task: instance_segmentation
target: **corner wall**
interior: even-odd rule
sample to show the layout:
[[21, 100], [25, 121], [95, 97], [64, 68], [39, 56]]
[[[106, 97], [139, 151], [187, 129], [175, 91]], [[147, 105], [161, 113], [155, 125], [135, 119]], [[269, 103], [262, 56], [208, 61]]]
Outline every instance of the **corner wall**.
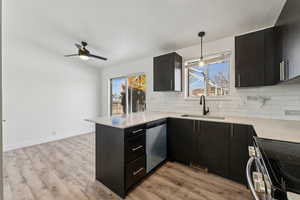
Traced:
[[[94, 132], [94, 125], [83, 120], [84, 119], [100, 115], [101, 93], [100, 68], [93, 67], [77, 58], [66, 59], [63, 55], [64, 50], [61, 50], [58, 45], [57, 49], [51, 49], [50, 43], [54, 41], [58, 43], [63, 41], [58, 41], [50, 35], [44, 35], [44, 45], [34, 37], [38, 35], [26, 35], [26, 30], [31, 28], [26, 27], [26, 11], [22, 18], [10, 1], [6, 1], [4, 5], [3, 13], [3, 103], [3, 117], [6, 121], [3, 125], [3, 142], [5, 151], [60, 139], [85, 133]], [[36, 24], [34, 28], [38, 30], [39, 24]]]
[[3, 200], [4, 196], [3, 195], [3, 143], [2, 136], [3, 138], [2, 129], [2, 112], [3, 114], [2, 107], [2, 70], [2, 0], [0, 0], [0, 9], [1, 13], [0, 18], [0, 200]]

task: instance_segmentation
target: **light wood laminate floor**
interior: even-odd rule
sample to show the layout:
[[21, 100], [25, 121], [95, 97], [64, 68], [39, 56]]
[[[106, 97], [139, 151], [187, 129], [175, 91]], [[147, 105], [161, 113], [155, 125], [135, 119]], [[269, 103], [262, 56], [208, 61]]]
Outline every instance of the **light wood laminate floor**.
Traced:
[[[54, 142], [53, 142], [7, 152], [4, 155], [4, 182], [5, 200], [106, 200], [121, 199], [95, 180], [94, 173], [95, 159], [95, 134], [87, 134]], [[177, 163], [168, 162], [160, 168], [137, 187], [128, 195], [126, 199], [131, 200], [251, 200], [249, 191], [243, 186], [211, 174], [190, 168]]]

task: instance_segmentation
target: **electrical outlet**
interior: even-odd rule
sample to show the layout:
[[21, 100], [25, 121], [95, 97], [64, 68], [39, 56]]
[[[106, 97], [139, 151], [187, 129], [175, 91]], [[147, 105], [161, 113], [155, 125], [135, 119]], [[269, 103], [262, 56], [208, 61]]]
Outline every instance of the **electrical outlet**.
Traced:
[[288, 116], [300, 116], [300, 110], [285, 110], [285, 115]]
[[55, 136], [56, 135], [56, 131], [52, 131], [52, 135]]

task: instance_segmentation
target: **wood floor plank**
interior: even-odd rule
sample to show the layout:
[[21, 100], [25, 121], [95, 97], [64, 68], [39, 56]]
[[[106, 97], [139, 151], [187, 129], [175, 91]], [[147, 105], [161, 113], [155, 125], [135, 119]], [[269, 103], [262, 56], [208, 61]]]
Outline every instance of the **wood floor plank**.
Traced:
[[49, 147], [49, 144], [43, 146], [43, 148], [40, 148], [40, 153], [48, 159], [43, 162], [47, 162], [50, 167], [65, 186], [68, 190], [68, 191], [74, 195], [77, 199], [88, 200], [88, 198], [84, 193], [81, 186], [77, 181], [77, 179], [72, 175], [74, 174], [69, 172], [77, 172], [78, 170], [71, 168], [65, 163], [64, 164], [65, 158], [64, 156], [63, 158], [55, 148]]
[[[182, 183], [181, 187], [186, 187], [192, 190], [196, 189], [200, 191], [210, 192], [212, 195], [227, 196], [228, 199], [232, 199], [234, 198], [229, 196], [236, 196], [242, 199], [249, 199], [249, 193], [245, 192], [247, 191], [245, 187], [222, 178], [211, 174], [205, 173], [201, 173], [201, 175], [193, 170], [183, 170], [186, 168], [178, 165], [179, 164], [174, 164], [172, 168], [165, 166], [161, 170], [157, 171], [157, 175], [162, 177], [167, 178], [174, 182], [180, 181]], [[218, 178], [218, 181], [210, 181], [216, 179], [214, 178]], [[173, 167], [177, 165], [177, 169]], [[165, 164], [169, 166], [169, 163]]]
[[[115, 194], [99, 182], [95, 180], [95, 134], [86, 134], [49, 143], [34, 146], [4, 153], [4, 182], [5, 200], [109, 200], [118, 200], [122, 199]], [[252, 199], [247, 188], [232, 181], [173, 162], [167, 162], [130, 192], [125, 200], [231, 200], [248, 200]]]
[[[4, 200], [13, 200], [13, 196], [12, 189], [10, 183], [8, 179], [9, 178], [7, 170], [7, 165], [4, 165], [3, 170], [3, 175], [4, 173], [3, 180], [3, 184], [4, 190], [3, 190], [6, 195], [5, 194], [6, 199]], [[4, 157], [3, 163], [6, 163], [6, 159]]]
[[39, 176], [43, 181], [47, 187], [50, 191], [52, 196], [56, 199], [61, 200], [77, 200], [76, 195], [75, 197], [73, 193], [71, 193], [63, 182], [62, 179], [59, 178], [55, 172], [55, 170], [48, 165], [46, 161], [48, 158], [42, 155], [40, 151], [40, 145], [38, 145], [33, 148], [30, 148], [30, 151], [32, 151], [32, 153], [28, 155], [34, 164], [33, 166], [34, 168], [37, 172]]
[[18, 169], [19, 167], [22, 174], [22, 175], [26, 181], [26, 183], [30, 189], [35, 199], [42, 200], [50, 200], [54, 198], [50, 191], [46, 186], [45, 184], [40, 178], [34, 169], [31, 160], [28, 158], [23, 149], [21, 149], [17, 151], [17, 155]]
[[14, 199], [27, 200], [37, 200], [32, 193], [32, 192], [27, 184], [27, 180], [23, 176], [20, 169], [18, 164], [17, 163], [17, 151], [14, 151], [6, 153], [5, 166], [6, 164], [6, 172], [5, 176], [8, 176], [8, 180], [10, 184], [12, 193], [12, 198]]

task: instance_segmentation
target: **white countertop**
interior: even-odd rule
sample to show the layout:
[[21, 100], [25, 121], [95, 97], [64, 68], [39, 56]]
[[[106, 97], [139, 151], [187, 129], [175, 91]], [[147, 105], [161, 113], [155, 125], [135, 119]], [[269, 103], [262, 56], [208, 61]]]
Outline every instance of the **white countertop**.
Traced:
[[91, 119], [86, 120], [95, 123], [114, 127], [122, 129], [157, 120], [167, 118], [173, 118], [192, 119], [204, 121], [213, 121], [218, 122], [229, 123], [242, 124], [253, 125], [254, 128], [258, 137], [266, 138], [270, 139], [287, 141], [294, 142], [300, 142], [300, 121], [290, 120], [280, 120], [259, 118], [255, 118], [227, 116], [224, 120], [220, 119], [195, 118], [191, 117], [182, 117], [183, 113], [175, 113], [153, 112], [145, 112], [141, 113], [136, 113], [122, 116], [106, 117], [102, 117]]

